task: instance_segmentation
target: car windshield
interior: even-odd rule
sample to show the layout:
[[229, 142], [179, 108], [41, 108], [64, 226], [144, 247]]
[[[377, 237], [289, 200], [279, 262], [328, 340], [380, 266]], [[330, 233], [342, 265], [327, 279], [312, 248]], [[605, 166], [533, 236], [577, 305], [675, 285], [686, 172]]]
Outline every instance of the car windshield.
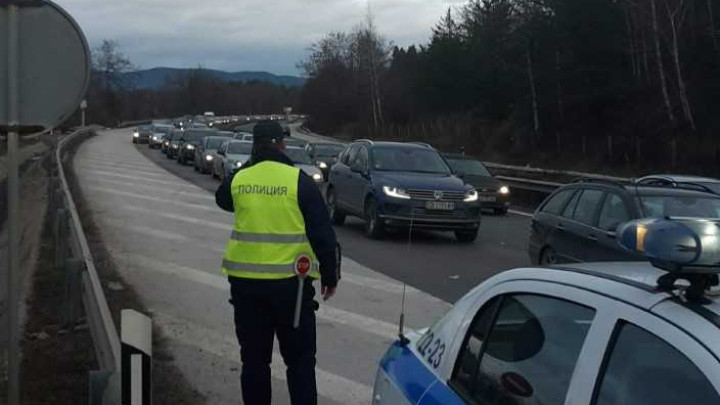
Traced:
[[709, 189], [713, 192], [717, 194], [720, 194], [720, 183], [714, 182], [694, 182], [708, 188]]
[[225, 138], [220, 138], [212, 137], [207, 140], [206, 149], [218, 149], [222, 143], [227, 141], [227, 139]]
[[247, 155], [251, 154], [252, 150], [252, 143], [246, 142], [231, 142], [228, 147], [228, 154], [243, 154]]
[[304, 149], [292, 148], [286, 148], [285, 153], [294, 163], [299, 164], [308, 165], [313, 164], [308, 154]]
[[446, 158], [448, 162], [451, 167], [455, 172], [459, 172], [470, 175], [483, 176], [491, 177], [492, 176], [486, 168], [480, 161], [472, 159], [450, 158]]
[[379, 147], [373, 149], [372, 155], [373, 157], [373, 169], [380, 171], [399, 171], [423, 173], [450, 174], [451, 172], [448, 166], [436, 151], [428, 149], [423, 149], [412, 147]]
[[690, 196], [670, 195], [647, 195], [638, 197], [643, 207], [646, 217], [654, 218], [675, 217], [720, 218], [720, 198]]
[[159, 133], [165, 134], [169, 134], [174, 128], [170, 126], [155, 126], [154, 128], [154, 132]]
[[314, 145], [315, 157], [334, 157], [344, 150], [344, 145]]
[[152, 132], [153, 130], [152, 126], [148, 125], [143, 125], [138, 127], [138, 132]]
[[213, 135], [213, 133], [212, 132], [204, 131], [197, 131], [199, 132], [191, 131], [187, 131], [184, 136], [184, 140], [187, 142], [199, 142], [205, 137]]

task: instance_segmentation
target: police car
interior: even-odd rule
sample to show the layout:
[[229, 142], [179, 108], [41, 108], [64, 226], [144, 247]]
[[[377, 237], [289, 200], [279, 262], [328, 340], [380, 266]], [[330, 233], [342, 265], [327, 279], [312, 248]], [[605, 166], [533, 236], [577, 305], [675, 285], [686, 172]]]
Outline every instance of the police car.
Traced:
[[716, 296], [720, 259], [720, 221], [670, 218], [632, 221], [618, 228], [618, 242], [627, 249], [645, 254], [650, 263], [601, 263], [517, 269], [501, 273], [478, 286], [456, 303], [453, 309], [428, 330], [403, 336], [391, 346], [381, 361], [374, 387], [374, 404], [408, 404], [557, 405], [720, 404], [720, 297]]

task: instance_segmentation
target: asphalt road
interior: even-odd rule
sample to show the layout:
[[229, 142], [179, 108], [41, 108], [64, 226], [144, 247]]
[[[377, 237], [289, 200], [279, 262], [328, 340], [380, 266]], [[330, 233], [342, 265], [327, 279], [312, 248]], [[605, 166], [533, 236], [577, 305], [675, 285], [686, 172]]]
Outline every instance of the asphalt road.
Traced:
[[[216, 207], [211, 192], [217, 185], [207, 176], [195, 175], [191, 167], [182, 167], [142, 145], [131, 145], [131, 130], [102, 131], [81, 145], [73, 162], [78, 181], [103, 241], [124, 282], [135, 290], [149, 310], [154, 323], [162, 333], [176, 365], [193, 387], [206, 396], [209, 404], [235, 404], [240, 402], [239, 371], [239, 350], [234, 333], [232, 309], [229, 303], [229, 284], [220, 272], [221, 258], [232, 227], [233, 216]], [[321, 305], [317, 315], [318, 355], [317, 378], [321, 404], [368, 404], [372, 402], [372, 386], [378, 362], [397, 335], [397, 322], [403, 295], [403, 284], [353, 260], [351, 256], [343, 259], [343, 278], [336, 296]], [[410, 286], [406, 293], [407, 329], [417, 329], [431, 324], [449, 308], [450, 304]], [[272, 363], [275, 396], [273, 403], [288, 404], [285, 380], [285, 367], [277, 352]], [[350, 238], [342, 236], [347, 250], [352, 250]], [[341, 232], [353, 235], [353, 226]], [[171, 171], [163, 170], [155, 161]]]
[[[407, 232], [392, 234], [380, 241], [367, 239], [363, 233], [363, 222], [356, 218], [349, 218], [344, 226], [335, 228], [345, 255], [361, 264], [448, 302], [453, 302], [485, 279], [503, 270], [529, 265], [527, 250], [530, 225], [530, 217], [511, 213], [506, 216], [495, 216], [491, 214], [484, 215], [479, 238], [472, 244], [461, 244], [456, 242], [452, 233], [417, 231], [410, 236]], [[134, 145], [146, 158], [175, 175], [212, 193], [220, 183], [210, 176], [195, 173], [191, 166], [182, 166], [167, 158], [157, 150], [150, 150], [147, 145]], [[293, 132], [295, 136], [310, 139], [314, 137]]]

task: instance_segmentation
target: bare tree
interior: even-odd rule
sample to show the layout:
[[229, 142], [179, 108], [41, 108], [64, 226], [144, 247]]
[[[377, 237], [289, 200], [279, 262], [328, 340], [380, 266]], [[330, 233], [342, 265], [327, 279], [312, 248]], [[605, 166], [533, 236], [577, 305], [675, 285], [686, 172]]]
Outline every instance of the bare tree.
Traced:
[[[691, 107], [687, 95], [686, 84], [683, 76], [679, 52], [678, 37], [678, 32], [682, 27], [685, 20], [687, 9], [685, 0], [664, 0], [665, 7], [670, 25], [671, 34], [670, 45], [671, 52], [677, 78], [678, 92], [684, 117], [690, 126], [693, 132], [696, 130], [695, 124]], [[675, 3], [673, 8], [670, 4], [671, 1]]]
[[665, 72], [660, 43], [660, 37], [657, 13], [656, 0], [650, 0], [652, 24], [657, 67], [660, 85], [668, 119], [671, 123], [675, 124], [675, 118], [670, 101], [665, 76]]

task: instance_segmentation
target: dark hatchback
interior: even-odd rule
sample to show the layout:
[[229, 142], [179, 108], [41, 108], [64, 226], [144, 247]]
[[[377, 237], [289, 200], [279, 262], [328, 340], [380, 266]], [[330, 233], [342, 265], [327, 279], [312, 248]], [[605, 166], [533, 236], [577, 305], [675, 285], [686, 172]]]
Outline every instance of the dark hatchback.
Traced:
[[306, 150], [312, 159], [314, 164], [323, 172], [324, 179], [327, 180], [329, 175], [330, 168], [334, 163], [338, 155], [345, 149], [344, 145], [336, 143], [310, 143], [306, 146]]
[[196, 148], [200, 147], [205, 137], [217, 135], [218, 131], [210, 129], [189, 129], [184, 132], [179, 145], [177, 159], [177, 163], [184, 165], [190, 162], [194, 161]]
[[503, 215], [507, 213], [510, 205], [510, 190], [509, 186], [503, 184], [492, 175], [479, 159], [470, 156], [458, 154], [445, 154], [443, 155], [454, 172], [477, 190], [479, 194], [479, 200], [482, 204], [483, 208], [491, 209], [497, 214]]
[[643, 261], [647, 258], [625, 251], [617, 244], [615, 232], [619, 224], [635, 219], [646, 218], [681, 217], [720, 218], [720, 196], [700, 191], [661, 186], [630, 185], [601, 181], [581, 181], [560, 188], [550, 195], [535, 212], [532, 220], [529, 247], [530, 260], [534, 264], [547, 265], [557, 263], [609, 261]]
[[456, 238], [462, 242], [471, 242], [476, 239], [481, 221], [481, 207], [477, 192], [452, 173], [451, 169], [437, 151], [428, 145], [408, 143], [376, 142], [361, 140], [350, 144], [338, 157], [330, 172], [326, 196], [331, 217], [336, 224], [342, 224], [347, 214], [365, 219], [365, 232], [371, 238], [381, 238], [387, 228], [421, 228], [455, 232]]

